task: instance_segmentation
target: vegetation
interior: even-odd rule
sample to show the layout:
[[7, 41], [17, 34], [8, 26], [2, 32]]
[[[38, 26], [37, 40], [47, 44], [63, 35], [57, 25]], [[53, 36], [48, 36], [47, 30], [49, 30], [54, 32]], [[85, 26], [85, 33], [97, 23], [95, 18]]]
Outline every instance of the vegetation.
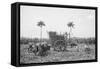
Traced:
[[[51, 46], [50, 49], [51, 50], [47, 50], [45, 47], [46, 50], [43, 49], [39, 52], [41, 53], [37, 53], [40, 55], [35, 55], [37, 54], [31, 51], [31, 52], [28, 51], [29, 45], [30, 47], [29, 43], [33, 43], [33, 44], [41, 42], [38, 40], [40, 39], [34, 38], [36, 39], [22, 38], [21, 37], [20, 43], [21, 41], [20, 46], [21, 55], [20, 58], [21, 56], [20, 62], [23, 63], [35, 63], [50, 62], [55, 62], [64, 61], [68, 61], [83, 60], [88, 60], [95, 59], [95, 38], [86, 38], [88, 39], [82, 38], [74, 38], [72, 39], [71, 37], [71, 42], [76, 43], [77, 43], [77, 46], [73, 45], [76, 47], [72, 47], [68, 46], [66, 47], [66, 51], [60, 51], [60, 52], [53, 49], [55, 48]], [[46, 41], [49, 45], [50, 41], [50, 40], [47, 39], [43, 39], [43, 41]], [[63, 48], [63, 46], [59, 47], [62, 48]], [[32, 50], [36, 48], [34, 48], [32, 49], [31, 47]]]
[[[27, 50], [29, 46], [28, 44], [21, 44], [20, 47], [20, 52], [21, 50], [20, 54], [21, 52], [20, 61], [22, 63], [35, 63], [50, 62], [54, 62], [65, 61], [69, 61], [84, 60], [88, 60], [95, 59], [95, 45], [94, 44], [90, 45], [87, 45], [87, 47], [85, 47], [85, 44], [78, 44], [78, 46], [71, 48], [72, 47], [67, 47], [67, 51], [60, 51], [62, 52], [55, 51], [52, 49], [49, 50], [45, 52], [41, 52], [40, 56], [36, 55], [32, 52], [31, 53], [27, 51], [29, 50]], [[43, 56], [44, 55], [46, 56]]]
[[[71, 38], [71, 42], [73, 43], [84, 44], [95, 44], [95, 38], [91, 37], [92, 38]], [[32, 39], [30, 38], [24, 38], [24, 37], [20, 39], [20, 44], [27, 44], [31, 42], [36, 43], [40, 42], [39, 41], [39, 39], [37, 38]], [[47, 41], [45, 42], [50, 43], [50, 40], [48, 39], [42, 39], [42, 41]], [[54, 38], [54, 40], [55, 40], [55, 39]]]

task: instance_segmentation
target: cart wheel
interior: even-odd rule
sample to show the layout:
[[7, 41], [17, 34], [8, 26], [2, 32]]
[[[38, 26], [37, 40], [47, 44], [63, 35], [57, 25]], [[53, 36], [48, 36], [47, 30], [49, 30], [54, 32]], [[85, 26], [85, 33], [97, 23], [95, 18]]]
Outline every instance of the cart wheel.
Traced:
[[57, 51], [64, 51], [66, 47], [65, 46], [65, 41], [63, 40], [57, 40], [56, 42], [55, 40], [54, 46], [55, 46], [54, 50]]

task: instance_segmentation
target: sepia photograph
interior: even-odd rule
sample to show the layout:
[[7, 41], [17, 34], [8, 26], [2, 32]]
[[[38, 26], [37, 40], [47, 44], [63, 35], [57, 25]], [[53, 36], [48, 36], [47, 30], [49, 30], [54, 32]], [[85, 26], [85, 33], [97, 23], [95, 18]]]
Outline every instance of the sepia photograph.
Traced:
[[34, 6], [21, 5], [20, 8], [20, 64], [40, 63], [51, 62], [57, 62], [72, 61], [89, 60], [95, 60], [96, 52], [96, 42], [95, 37], [96, 39], [95, 20], [96, 22], [95, 17], [96, 13], [94, 12], [97, 10], [91, 9], [71, 8], [60, 8], [56, 7]]

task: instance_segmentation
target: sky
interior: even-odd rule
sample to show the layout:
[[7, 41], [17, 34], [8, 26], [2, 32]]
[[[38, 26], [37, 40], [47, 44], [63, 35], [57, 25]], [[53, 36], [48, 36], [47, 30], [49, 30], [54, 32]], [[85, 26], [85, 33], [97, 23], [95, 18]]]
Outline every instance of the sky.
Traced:
[[39, 21], [43, 21], [44, 22], [46, 26], [43, 27], [42, 32], [43, 32], [42, 35], [43, 38], [49, 38], [48, 33], [50, 31], [56, 31], [59, 35], [60, 33], [63, 34], [65, 32], [69, 32], [69, 29], [67, 25], [69, 22], [73, 22], [75, 25], [73, 29], [72, 30], [72, 37], [80, 37], [82, 38], [95, 37], [95, 10], [85, 9], [81, 9], [67, 8], [63, 8], [47, 7], [31, 6], [21, 6], [20, 11], [21, 12], [20, 19], [21, 17], [20, 21], [21, 19], [20, 24], [20, 31], [21, 29], [20, 33], [21, 37], [34, 38], [40, 38], [40, 27], [37, 26], [37, 25]]

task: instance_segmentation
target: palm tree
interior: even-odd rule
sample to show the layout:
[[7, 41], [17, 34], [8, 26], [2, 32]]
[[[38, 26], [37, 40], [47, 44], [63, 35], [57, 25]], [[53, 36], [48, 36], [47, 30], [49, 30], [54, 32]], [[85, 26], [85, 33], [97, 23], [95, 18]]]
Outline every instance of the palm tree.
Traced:
[[42, 27], [45, 26], [44, 22], [43, 21], [39, 21], [37, 25], [38, 26], [40, 27], [40, 32], [41, 30], [40, 34], [41, 32], [40, 37], [40, 42], [42, 42]]
[[69, 35], [69, 39], [70, 41], [72, 31], [72, 27], [73, 29], [75, 24], [72, 23], [74, 22], [70, 22], [66, 25], [70, 28]]

